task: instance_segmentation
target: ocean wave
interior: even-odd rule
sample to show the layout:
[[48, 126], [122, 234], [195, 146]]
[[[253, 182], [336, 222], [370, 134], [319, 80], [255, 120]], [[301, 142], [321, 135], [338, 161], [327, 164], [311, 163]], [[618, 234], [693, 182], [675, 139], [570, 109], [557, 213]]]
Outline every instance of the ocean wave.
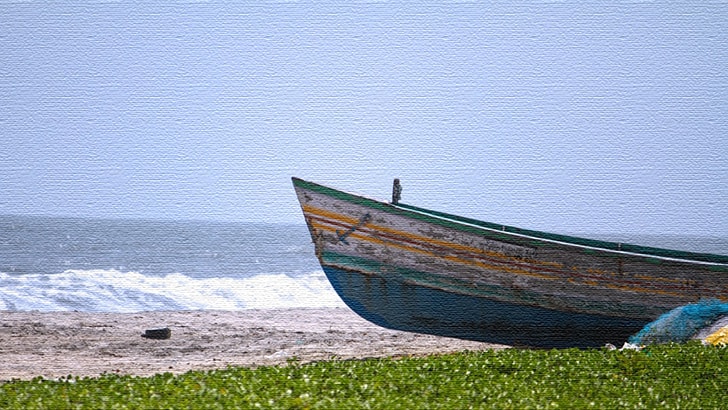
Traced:
[[335, 307], [344, 306], [321, 270], [301, 275], [291, 276], [283, 274], [262, 274], [246, 278], [217, 277], [213, 278], [195, 278], [177, 273], [164, 276], [147, 276], [137, 271], [99, 270], [70, 270], [57, 274], [9, 274], [0, 272], [0, 310], [23, 311], [131, 312], [169, 310], [231, 310], [303, 307]]

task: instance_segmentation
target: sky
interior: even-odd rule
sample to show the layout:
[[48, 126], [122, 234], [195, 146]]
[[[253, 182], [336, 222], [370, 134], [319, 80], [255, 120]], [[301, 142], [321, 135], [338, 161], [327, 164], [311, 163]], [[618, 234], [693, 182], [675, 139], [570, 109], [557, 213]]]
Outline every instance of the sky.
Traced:
[[123, 2], [75, 2], [71, 4], [2, 1], [0, 11], [0, 214], [52, 215], [115, 218], [149, 218], [304, 223], [290, 180], [294, 176], [388, 201], [393, 177], [402, 180], [402, 202], [497, 223], [564, 233], [593, 232], [728, 236], [728, 4], [722, 2], [438, 2], [403, 4], [394, 1], [314, 3], [301, 1], [231, 5], [215, 2], [168, 2], [130, 5]]

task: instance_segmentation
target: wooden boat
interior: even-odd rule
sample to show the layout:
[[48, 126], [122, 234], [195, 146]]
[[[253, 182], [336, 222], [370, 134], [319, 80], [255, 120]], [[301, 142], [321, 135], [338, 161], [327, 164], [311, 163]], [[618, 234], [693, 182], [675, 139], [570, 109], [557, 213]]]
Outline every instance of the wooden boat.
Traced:
[[396, 191], [392, 202], [379, 201], [294, 178], [293, 184], [314, 244], [316, 255], [331, 284], [348, 306], [365, 319], [387, 328], [517, 346], [548, 347], [597, 347], [608, 343], [621, 344], [645, 325], [671, 309], [706, 298], [728, 300], [728, 256], [679, 251], [587, 239], [504, 226], [398, 203]]

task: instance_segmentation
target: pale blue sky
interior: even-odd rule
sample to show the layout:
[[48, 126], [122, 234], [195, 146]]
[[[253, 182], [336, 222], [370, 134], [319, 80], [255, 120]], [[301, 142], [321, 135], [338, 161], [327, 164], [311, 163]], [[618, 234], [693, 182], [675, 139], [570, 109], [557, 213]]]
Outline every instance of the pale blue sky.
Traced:
[[108, 217], [180, 218], [303, 223], [289, 177], [295, 176], [388, 200], [393, 177], [402, 178], [404, 202], [499, 223], [560, 232], [691, 233], [727, 236], [728, 226], [728, 4], [717, 2], [629, 2], [587, 3], [575, 2], [516, 3], [442, 2], [403, 6], [396, 2], [310, 4], [302, 2], [232, 6], [211, 2], [131, 6], [123, 3], [89, 2], [71, 6], [38, 2], [0, 4], [0, 214], [42, 214]]

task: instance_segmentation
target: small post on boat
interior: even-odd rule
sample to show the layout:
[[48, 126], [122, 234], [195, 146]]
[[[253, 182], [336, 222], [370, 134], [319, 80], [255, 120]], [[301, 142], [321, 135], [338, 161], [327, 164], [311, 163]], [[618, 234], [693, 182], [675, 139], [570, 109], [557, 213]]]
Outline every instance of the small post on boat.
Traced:
[[401, 198], [401, 196], [402, 188], [400, 184], [400, 180], [397, 178], [395, 178], [393, 183], [392, 200], [392, 204], [398, 204], [398, 203]]

